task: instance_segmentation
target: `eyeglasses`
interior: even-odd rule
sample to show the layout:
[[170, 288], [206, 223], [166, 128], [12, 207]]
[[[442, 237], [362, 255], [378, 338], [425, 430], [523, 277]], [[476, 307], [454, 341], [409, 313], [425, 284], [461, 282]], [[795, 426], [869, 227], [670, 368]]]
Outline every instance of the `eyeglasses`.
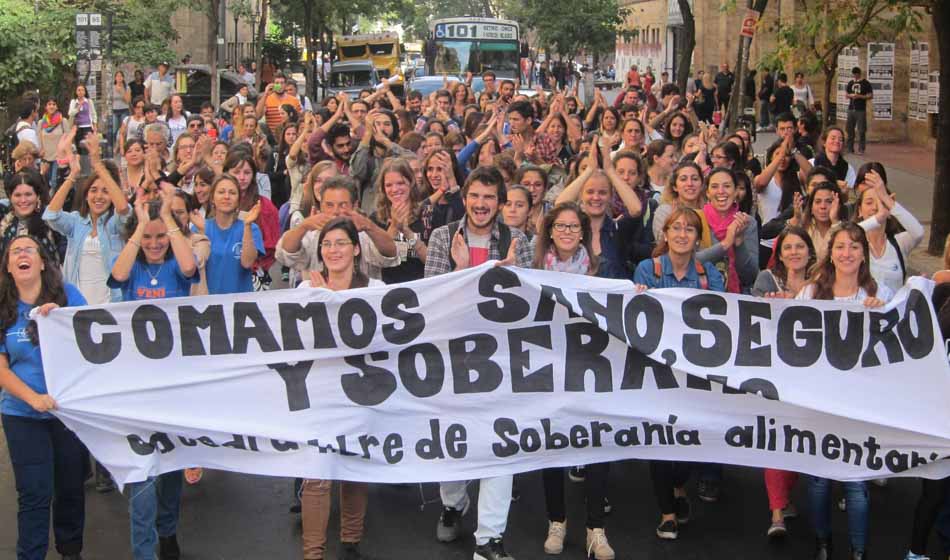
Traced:
[[688, 234], [693, 235], [697, 234], [697, 230], [695, 227], [691, 226], [672, 225], [668, 228], [674, 233], [680, 234], [684, 232]]
[[18, 247], [11, 250], [11, 256], [18, 257], [22, 255], [28, 255], [32, 256], [37, 255], [39, 251], [37, 247]]
[[329, 250], [334, 248], [339, 249], [343, 249], [348, 246], [354, 244], [348, 240], [338, 240], [336, 241], [324, 241], [320, 244], [322, 249]]
[[201, 123], [199, 123], [195, 122], [188, 125], [188, 128], [191, 129], [198, 129], [202, 126]]
[[579, 233], [582, 228], [581, 224], [577, 223], [568, 224], [564, 223], [557, 222], [553, 224], [553, 230], [560, 232], [570, 231], [572, 233]]

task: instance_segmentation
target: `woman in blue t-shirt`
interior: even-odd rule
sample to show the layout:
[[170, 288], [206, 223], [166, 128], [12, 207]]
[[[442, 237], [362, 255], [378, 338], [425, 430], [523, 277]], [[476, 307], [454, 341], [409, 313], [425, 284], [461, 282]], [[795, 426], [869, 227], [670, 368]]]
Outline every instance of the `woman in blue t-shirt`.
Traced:
[[260, 213], [260, 202], [256, 203], [249, 211], [239, 213], [240, 192], [237, 180], [230, 175], [225, 174], [218, 177], [212, 185], [211, 198], [213, 217], [205, 220], [205, 235], [209, 238], [211, 245], [211, 252], [207, 265], [208, 286], [209, 294], [219, 294], [253, 292], [252, 271], [256, 259], [266, 253], [260, 228], [254, 223]]
[[[195, 258], [190, 245], [172, 214], [172, 203], [175, 196], [173, 188], [166, 184], [161, 192], [161, 201], [136, 200], [134, 218], [130, 219], [128, 226], [129, 236], [126, 245], [115, 259], [108, 283], [111, 288], [122, 290], [124, 301], [132, 301], [189, 296], [191, 285], [199, 281]], [[137, 559], [154, 559], [156, 544], [160, 544], [162, 558], [177, 557], [178, 546], [176, 537], [182, 487], [182, 471], [172, 471], [143, 481], [129, 484], [129, 506], [133, 555]]]
[[64, 283], [57, 261], [34, 236], [20, 235], [11, 241], [0, 262], [0, 328], [0, 388], [2, 392], [2, 423], [13, 469], [18, 496], [18, 525], [17, 560], [42, 560], [47, 558], [51, 505], [55, 500], [54, 532], [57, 550], [64, 559], [79, 559], [83, 544], [84, 510], [84, 483], [88, 470], [88, 452], [75, 434], [48, 412], [57, 406], [47, 391], [36, 325], [32, 318], [35, 311], [44, 316], [57, 307], [86, 305], [86, 301], [75, 286]]
[[174, 189], [166, 183], [161, 193], [161, 201], [150, 201], [140, 200], [135, 202], [135, 216], [127, 223], [128, 241], [114, 261], [108, 283], [110, 288], [122, 290], [124, 301], [190, 296], [191, 285], [198, 281], [196, 261], [189, 242], [171, 212], [174, 195]]

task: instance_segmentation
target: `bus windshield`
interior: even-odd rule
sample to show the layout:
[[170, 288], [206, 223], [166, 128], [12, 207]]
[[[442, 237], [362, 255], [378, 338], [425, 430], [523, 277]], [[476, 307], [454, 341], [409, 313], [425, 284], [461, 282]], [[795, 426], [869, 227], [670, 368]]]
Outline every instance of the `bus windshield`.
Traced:
[[457, 75], [469, 71], [477, 74], [491, 69], [497, 73], [515, 75], [519, 72], [520, 52], [518, 43], [473, 41], [448, 41], [437, 41], [436, 53], [434, 67], [436, 74], [446, 73], [452, 75]]
[[344, 46], [340, 46], [340, 50], [342, 58], [364, 58], [367, 56], [365, 43], [360, 45]]

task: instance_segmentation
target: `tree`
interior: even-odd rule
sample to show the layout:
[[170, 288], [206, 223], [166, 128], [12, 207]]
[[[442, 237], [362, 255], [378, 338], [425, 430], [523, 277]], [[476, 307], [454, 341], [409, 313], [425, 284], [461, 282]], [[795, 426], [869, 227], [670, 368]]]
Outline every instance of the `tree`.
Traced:
[[680, 58], [677, 62], [676, 82], [681, 92], [685, 92], [686, 90], [690, 74], [693, 51], [695, 47], [695, 21], [689, 0], [678, 0], [678, 4], [682, 15], [683, 23], [683, 27], [682, 32], [679, 37], [680, 45], [679, 44]]
[[777, 45], [770, 57], [787, 64], [793, 56], [802, 52], [807, 53], [800, 60], [807, 71], [824, 73], [825, 83], [822, 105], [828, 122], [834, 121], [834, 114], [830, 109], [831, 92], [836, 90], [834, 86], [838, 56], [844, 48], [872, 41], [891, 41], [907, 31], [919, 29], [919, 14], [906, 2], [899, 0], [838, 0], [831, 2], [824, 0], [797, 0], [797, 8], [794, 21], [788, 24], [777, 22]]
[[521, 2], [513, 2], [505, 13], [522, 23], [522, 33], [527, 29], [533, 29], [537, 34], [539, 42], [563, 57], [572, 59], [579, 53], [583, 52], [594, 56], [595, 63], [600, 55], [614, 51], [616, 36], [629, 34], [623, 28], [624, 20], [630, 10], [619, 6], [617, 0], [559, 0], [552, 2], [548, 0], [525, 0]]
[[92, 1], [48, 0], [2, 0], [0, 4], [0, 99], [12, 101], [28, 89], [40, 90], [44, 95], [63, 97], [70, 94], [76, 82], [75, 68], [77, 53], [74, 32], [75, 14], [82, 11], [107, 12], [99, 9], [106, 7], [113, 13], [113, 22], [126, 28], [113, 32], [113, 61], [148, 65], [172, 58], [175, 54], [167, 47], [178, 37], [170, 22], [170, 16], [177, 4], [174, 0], [130, 0], [98, 4]]

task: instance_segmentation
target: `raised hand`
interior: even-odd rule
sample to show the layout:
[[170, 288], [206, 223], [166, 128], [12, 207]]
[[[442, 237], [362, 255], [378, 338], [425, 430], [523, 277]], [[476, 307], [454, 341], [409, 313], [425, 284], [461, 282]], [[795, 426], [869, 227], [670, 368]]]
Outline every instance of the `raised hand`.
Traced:
[[508, 252], [505, 258], [496, 262], [495, 266], [517, 266], [517, 251], [519, 242], [519, 238], [513, 238], [509, 247]]
[[261, 203], [259, 200], [245, 215], [243, 221], [246, 224], [251, 224], [255, 222], [258, 218], [260, 214], [261, 208]]
[[322, 272], [310, 270], [308, 276], [309, 276], [310, 284], [312, 288], [320, 288], [327, 289], [328, 287]]
[[451, 242], [451, 247], [450, 251], [452, 258], [456, 264], [456, 271], [470, 267], [470, 261], [469, 248], [460, 228], [456, 233]]

